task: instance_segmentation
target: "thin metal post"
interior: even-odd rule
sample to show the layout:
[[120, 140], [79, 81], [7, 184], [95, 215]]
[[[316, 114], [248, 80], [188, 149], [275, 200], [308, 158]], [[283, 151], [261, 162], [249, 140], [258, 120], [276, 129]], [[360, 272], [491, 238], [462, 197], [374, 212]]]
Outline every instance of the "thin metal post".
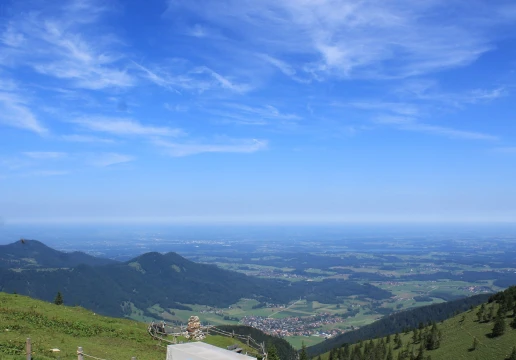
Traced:
[[78, 356], [78, 360], [84, 360], [83, 353], [83, 349], [82, 347], [78, 347], [78, 352], [77, 350]]
[[32, 352], [31, 347], [31, 340], [32, 339], [28, 338], [26, 340], [26, 358], [27, 360], [31, 360], [31, 356]]

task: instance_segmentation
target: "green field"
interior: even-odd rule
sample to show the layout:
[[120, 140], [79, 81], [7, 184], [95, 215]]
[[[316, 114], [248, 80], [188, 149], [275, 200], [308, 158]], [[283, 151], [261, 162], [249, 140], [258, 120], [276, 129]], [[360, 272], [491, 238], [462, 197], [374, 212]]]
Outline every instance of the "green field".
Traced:
[[315, 345], [325, 340], [325, 338], [324, 337], [314, 336], [292, 336], [284, 338], [296, 349], [301, 349], [303, 342], [307, 347], [310, 346]]

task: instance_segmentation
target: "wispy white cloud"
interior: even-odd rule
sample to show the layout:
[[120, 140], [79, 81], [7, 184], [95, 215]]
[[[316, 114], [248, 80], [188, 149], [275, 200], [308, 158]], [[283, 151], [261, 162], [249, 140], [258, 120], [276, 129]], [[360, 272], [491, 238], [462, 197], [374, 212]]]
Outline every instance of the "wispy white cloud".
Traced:
[[205, 37], [209, 35], [209, 33], [206, 28], [202, 26], [199, 24], [195, 24], [190, 30], [188, 33], [189, 33], [189, 35], [196, 37], [201, 38]]
[[3, 45], [0, 49], [7, 55], [3, 63], [8, 63], [11, 67], [28, 66], [40, 73], [56, 78], [69, 80], [71, 85], [86, 89], [102, 89], [114, 87], [129, 87], [135, 84], [135, 78], [127, 72], [122, 62], [124, 56], [112, 49], [120, 43], [111, 35], [91, 31], [95, 28], [90, 25], [97, 21], [106, 8], [94, 1], [72, 1], [58, 8], [51, 6], [43, 10], [20, 14], [9, 22], [4, 31], [0, 36]]
[[61, 176], [66, 175], [70, 173], [69, 171], [57, 170], [39, 170], [37, 171], [32, 172], [27, 176], [42, 176], [46, 177], [51, 176]]
[[[185, 12], [191, 12], [195, 23], [199, 23], [199, 17], [208, 25], [239, 34], [240, 41], [234, 46], [252, 49], [268, 49], [276, 55], [262, 59], [276, 66], [287, 75], [292, 73], [292, 66], [287, 66], [285, 58], [293, 54], [302, 55], [304, 59], [301, 69], [318, 79], [329, 74], [351, 77], [404, 77], [424, 74], [469, 64], [486, 52], [494, 48], [494, 41], [498, 35], [496, 30], [516, 19], [501, 11], [505, 3], [461, 2], [440, 0], [417, 2], [406, 0], [395, 2], [378, 0], [356, 1], [328, 0], [266, 0], [258, 1], [224, 0], [213, 2], [201, 0], [169, 0], [168, 16], [173, 17], [179, 10], [184, 17]], [[447, 17], [440, 16], [444, 6], [448, 13]]]
[[[40, 135], [43, 135], [49, 133], [47, 129], [37, 118], [30, 108], [28, 101], [23, 98], [18, 92], [11, 91], [11, 92], [1, 90], [3, 89], [9, 89], [7, 83], [0, 81], [0, 124], [18, 128], [34, 132]], [[4, 84], [7, 87], [3, 87]]]
[[234, 81], [234, 80], [222, 75], [206, 66], [195, 67], [186, 71], [182, 71], [160, 67], [161, 68], [151, 69], [133, 61], [134, 66], [141, 71], [143, 77], [155, 84], [161, 87], [179, 92], [179, 90], [195, 91], [201, 93], [211, 89], [222, 88], [237, 93], [244, 93], [252, 89], [251, 85]]
[[68, 142], [87, 143], [97, 143], [112, 144], [116, 142], [112, 139], [102, 138], [93, 136], [74, 134], [70, 134], [72, 135], [63, 135], [62, 134], [61, 139]]
[[509, 154], [516, 154], [516, 146], [507, 146], [505, 147], [498, 147], [493, 149], [495, 152]]
[[434, 80], [422, 79], [406, 81], [394, 91], [402, 97], [416, 101], [422, 101], [432, 103], [439, 103], [448, 106], [460, 108], [466, 105], [484, 103], [488, 103], [492, 101], [508, 95], [510, 91], [505, 87], [501, 86], [488, 89], [482, 89], [478, 88], [457, 92], [451, 92], [440, 89], [439, 84]]
[[164, 108], [170, 111], [177, 112], [187, 112], [189, 109], [189, 107], [185, 105], [181, 105], [179, 104], [173, 105], [169, 103], [165, 103], [164, 106]]
[[152, 71], [146, 67], [133, 61], [134, 66], [143, 72], [143, 76], [153, 83], [161, 87], [163, 87], [169, 90], [173, 90], [178, 91], [173, 87], [183, 84], [183, 80], [182, 82], [181, 79], [174, 79], [169, 74], [163, 73], [158, 75], [157, 71]]
[[494, 141], [498, 140], [498, 137], [493, 135], [480, 132], [461, 130], [448, 127], [430, 124], [419, 122], [412, 118], [397, 116], [379, 116], [374, 120], [378, 124], [389, 125], [400, 130], [417, 132], [447, 137], [454, 139], [480, 140], [489, 141]]
[[180, 129], [158, 126], [145, 125], [135, 120], [126, 118], [114, 118], [98, 116], [92, 117], [84, 117], [73, 120], [73, 122], [83, 127], [92, 131], [103, 132], [121, 136], [125, 135], [142, 136], [171, 136], [175, 137], [184, 135], [184, 132]]
[[65, 158], [68, 154], [64, 152], [50, 152], [44, 151], [42, 152], [24, 152], [23, 154], [28, 157], [34, 159], [44, 160], [57, 159]]
[[180, 157], [204, 153], [253, 153], [267, 148], [269, 143], [265, 140], [259, 140], [255, 139], [249, 140], [228, 139], [225, 143], [219, 142], [210, 144], [200, 143], [179, 143], [160, 140], [155, 140], [154, 144], [164, 149], [167, 154], [174, 157]]
[[289, 122], [294, 122], [300, 120], [301, 117], [292, 113], [283, 113], [275, 107], [271, 105], [266, 105], [258, 107], [235, 103], [229, 103], [224, 105], [221, 109], [215, 109], [210, 112], [214, 114], [223, 122], [230, 122], [243, 125], [277, 125]]
[[296, 71], [291, 65], [284, 61], [278, 59], [266, 54], [260, 54], [259, 57], [277, 68], [284, 74], [288, 76], [292, 77], [296, 75]]
[[360, 101], [354, 101], [346, 103], [337, 102], [332, 105], [336, 106], [340, 106], [351, 107], [364, 110], [380, 111], [386, 111], [401, 115], [416, 115], [420, 113], [420, 110], [418, 106], [414, 104], [399, 102], [389, 102], [373, 100], [364, 100]]
[[25, 36], [21, 33], [17, 32], [14, 28], [10, 26], [1, 34], [0, 35], [0, 42], [1, 42], [6, 45], [12, 47], [17, 47], [21, 45], [22, 45], [25, 40]]
[[333, 106], [342, 106], [362, 110], [368, 114], [369, 119], [378, 124], [390, 125], [404, 131], [412, 131], [459, 139], [482, 140], [498, 140], [497, 136], [481, 132], [457, 129], [441, 124], [429, 124], [426, 118], [437, 110], [461, 108], [465, 105], [487, 103], [506, 95], [507, 91], [503, 88], [488, 90], [477, 89], [458, 93], [446, 93], [440, 91], [435, 81], [418, 80], [407, 83], [396, 91], [404, 101], [387, 101], [371, 99], [346, 102], [335, 102]]
[[195, 72], [203, 73], [207, 73], [212, 76], [221, 87], [235, 92], [242, 93], [246, 92], [251, 90], [251, 86], [246, 84], [239, 84], [233, 81], [227, 77], [223, 76], [220, 74], [207, 67], [203, 66], [194, 71]]
[[130, 162], [135, 160], [135, 157], [128, 155], [116, 153], [105, 153], [96, 155], [94, 159], [91, 162], [92, 165], [100, 167], [106, 167], [118, 164]]

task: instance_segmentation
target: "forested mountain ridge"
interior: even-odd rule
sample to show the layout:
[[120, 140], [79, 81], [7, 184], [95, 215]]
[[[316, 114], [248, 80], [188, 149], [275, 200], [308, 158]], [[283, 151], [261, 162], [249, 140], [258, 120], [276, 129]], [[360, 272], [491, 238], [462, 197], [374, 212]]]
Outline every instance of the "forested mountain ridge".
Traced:
[[53, 264], [51, 272], [40, 269], [12, 269], [0, 268], [0, 291], [23, 294], [48, 301], [52, 301], [58, 290], [62, 293], [67, 304], [79, 305], [105, 315], [116, 316], [126, 316], [130, 314], [131, 308], [130, 303], [144, 312], [151, 306], [158, 304], [163, 308], [184, 308], [183, 304], [199, 304], [220, 307], [226, 307], [237, 302], [242, 298], [253, 298], [281, 303], [285, 303], [302, 297], [323, 302], [338, 302], [340, 296], [358, 295], [375, 299], [385, 299], [393, 295], [389, 292], [368, 284], [360, 284], [354, 281], [333, 279], [316, 282], [305, 281], [292, 283], [288, 281], [253, 277], [227, 270], [221, 269], [214, 265], [196, 263], [186, 259], [175, 253], [162, 254], [151, 251], [127, 262], [98, 266], [80, 265], [66, 269], [54, 269], [61, 267], [59, 263]]
[[19, 268], [23, 269], [46, 268], [71, 268], [83, 264], [93, 266], [98, 266], [117, 263], [116, 261], [109, 259], [95, 257], [82, 252], [63, 252], [53, 249], [38, 241], [34, 240], [27, 240], [23, 239], [7, 245], [0, 245], [0, 268]]
[[483, 360], [516, 360], [516, 286], [505, 290], [490, 297], [488, 301], [443, 321], [423, 324], [386, 337], [346, 344], [337, 347], [319, 358], [330, 360], [423, 360], [453, 360], [460, 359]]

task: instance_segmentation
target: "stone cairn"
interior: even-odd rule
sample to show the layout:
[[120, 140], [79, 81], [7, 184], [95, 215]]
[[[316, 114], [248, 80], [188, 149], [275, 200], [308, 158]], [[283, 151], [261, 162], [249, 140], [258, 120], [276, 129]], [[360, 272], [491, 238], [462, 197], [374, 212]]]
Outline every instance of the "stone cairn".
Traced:
[[188, 321], [188, 323], [186, 331], [184, 335], [187, 339], [197, 341], [202, 340], [205, 338], [205, 334], [203, 332], [202, 333], [200, 320], [198, 316], [191, 316]]

